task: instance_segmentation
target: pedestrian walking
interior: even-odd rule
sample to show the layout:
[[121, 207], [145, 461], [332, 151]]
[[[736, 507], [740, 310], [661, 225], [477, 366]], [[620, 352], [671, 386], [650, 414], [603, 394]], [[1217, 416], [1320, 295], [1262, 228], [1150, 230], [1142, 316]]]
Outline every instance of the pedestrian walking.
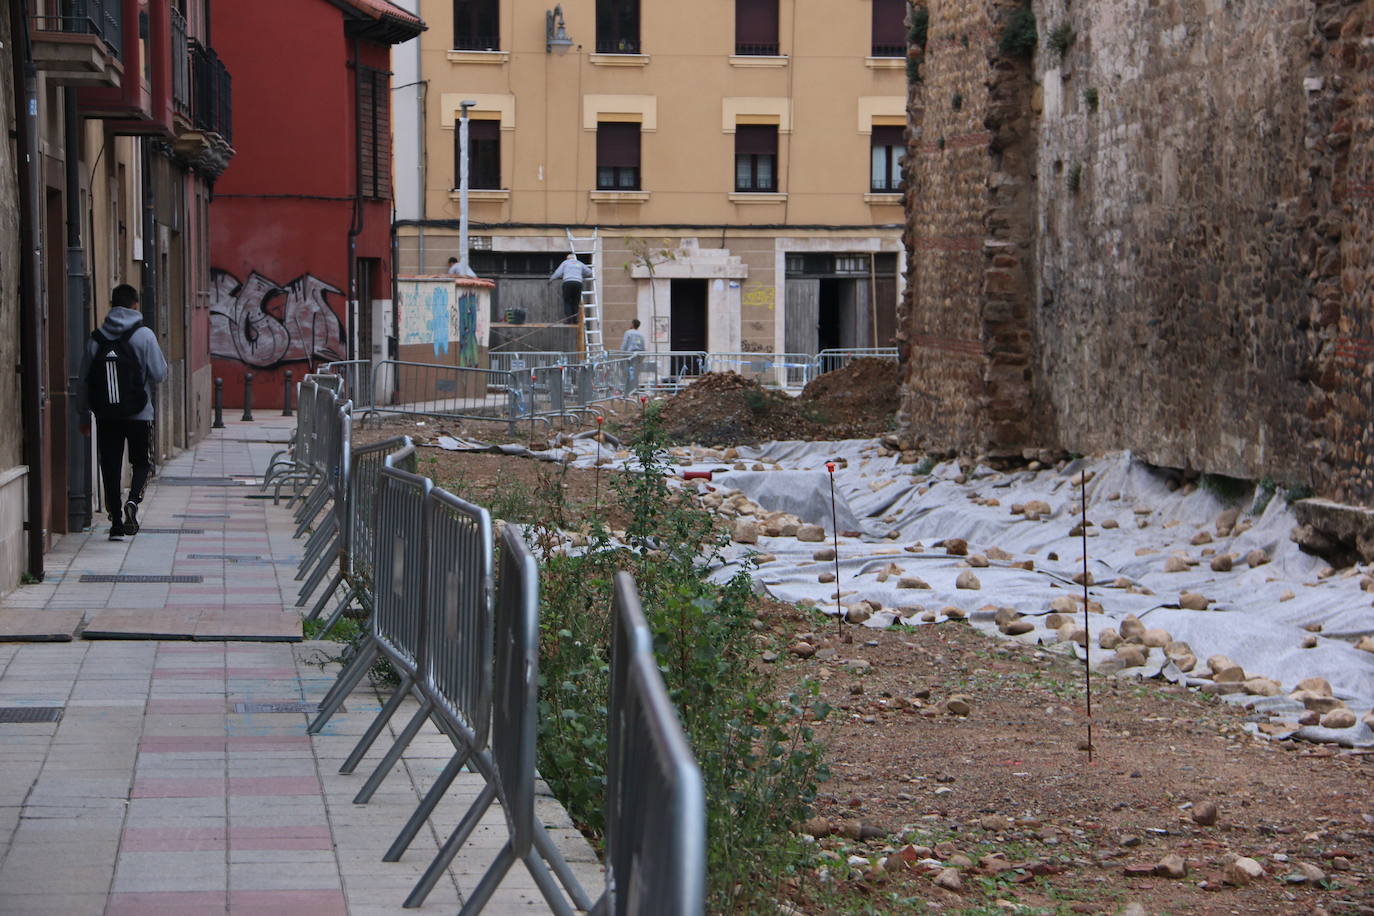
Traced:
[[[142, 323], [137, 289], [123, 283], [112, 290], [110, 311], [101, 327], [93, 332], [86, 346], [81, 375], [84, 382], [85, 409], [95, 415], [99, 465], [104, 488], [106, 509], [111, 523], [110, 540], [120, 540], [139, 531], [139, 509], [153, 465], [154, 388], [166, 378], [168, 365], [153, 331]], [[123, 465], [126, 448], [133, 476], [127, 499], [121, 501]], [[82, 425], [83, 434], [90, 435], [89, 420]]]
[[579, 312], [584, 282], [593, 276], [592, 268], [579, 260], [571, 251], [550, 277], [549, 281], [562, 280], [562, 295], [565, 313], [564, 322], [574, 323]]

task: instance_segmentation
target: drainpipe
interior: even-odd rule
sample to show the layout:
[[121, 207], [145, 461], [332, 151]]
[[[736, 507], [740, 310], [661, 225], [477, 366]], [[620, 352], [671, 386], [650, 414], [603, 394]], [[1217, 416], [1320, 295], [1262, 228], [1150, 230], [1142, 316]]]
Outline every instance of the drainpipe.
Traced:
[[361, 113], [361, 76], [358, 38], [352, 37], [351, 42], [352, 69], [354, 76], [354, 130], [355, 190], [348, 239], [348, 277], [349, 299], [348, 307], [349, 317], [349, 343], [352, 358], [361, 358], [356, 348], [360, 336], [357, 325], [360, 321], [357, 261], [357, 239], [364, 229], [365, 221], [362, 186], [362, 159], [361, 142], [362, 136]]
[[[140, 159], [142, 202], [143, 267], [140, 300], [143, 321], [162, 342], [158, 296], [158, 253], [156, 212], [157, 202], [153, 164], [152, 138], [140, 139]], [[154, 422], [152, 447], [155, 462], [160, 454], [159, 443], [161, 439], [158, 425]], [[160, 386], [154, 386], [152, 393], [155, 419], [162, 404], [157, 392]]]
[[15, 45], [13, 57], [19, 201], [19, 295], [22, 404], [25, 460], [27, 467], [27, 539], [29, 576], [41, 581], [44, 577], [43, 483], [42, 441], [46, 395], [42, 383], [43, 352], [41, 303], [38, 280], [41, 275], [39, 217], [39, 132], [37, 76], [29, 33], [28, 0], [16, 0], [10, 4], [11, 35]]
[[67, 326], [66, 352], [68, 373], [68, 455], [68, 531], [81, 531], [93, 521], [91, 451], [88, 437], [81, 434], [81, 427], [87, 422], [82, 380], [79, 376], [86, 341], [88, 294], [85, 254], [82, 244], [81, 173], [79, 154], [82, 135], [75, 88], [66, 88], [63, 92], [64, 117], [65, 193], [67, 252], [66, 322]]

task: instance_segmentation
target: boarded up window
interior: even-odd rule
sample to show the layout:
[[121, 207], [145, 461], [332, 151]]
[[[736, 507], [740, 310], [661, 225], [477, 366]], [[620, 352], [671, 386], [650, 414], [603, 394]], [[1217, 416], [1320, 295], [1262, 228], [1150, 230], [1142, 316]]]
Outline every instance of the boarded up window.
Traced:
[[389, 72], [359, 66], [357, 72], [358, 112], [359, 123], [360, 195], [374, 199], [391, 199], [391, 144]]
[[736, 20], [735, 54], [740, 55], [755, 55], [774, 56], [779, 54], [778, 0], [736, 0], [735, 8]]

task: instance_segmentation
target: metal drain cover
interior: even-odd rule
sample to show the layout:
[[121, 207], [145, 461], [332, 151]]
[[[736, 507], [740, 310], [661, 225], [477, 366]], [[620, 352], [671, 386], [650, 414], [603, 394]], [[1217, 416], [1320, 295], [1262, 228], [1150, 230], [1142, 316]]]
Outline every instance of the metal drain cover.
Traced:
[[191, 513], [189, 514], [175, 514], [172, 516], [176, 518], [195, 519], [206, 519], [229, 518], [229, 513]]
[[63, 711], [63, 707], [38, 707], [0, 707], [0, 724], [16, 724], [51, 723], [60, 721]]
[[157, 575], [135, 574], [83, 574], [78, 581], [85, 583], [147, 584], [154, 583], [203, 583], [203, 577], [199, 575]]
[[255, 564], [264, 562], [262, 555], [207, 554], [196, 553], [187, 554], [187, 559], [198, 560], [220, 560], [232, 563], [240, 563]]
[[[251, 702], [235, 703], [232, 710], [236, 713], [301, 713], [314, 714], [319, 712], [319, 704], [312, 702], [301, 702], [287, 701], [285, 702]], [[341, 706], [340, 711], [345, 711]]]
[[204, 534], [206, 529], [200, 528], [165, 528], [141, 527], [138, 534]]
[[154, 478], [158, 484], [170, 486], [217, 486], [235, 487], [247, 485], [244, 481], [231, 478], [217, 477], [166, 476]]

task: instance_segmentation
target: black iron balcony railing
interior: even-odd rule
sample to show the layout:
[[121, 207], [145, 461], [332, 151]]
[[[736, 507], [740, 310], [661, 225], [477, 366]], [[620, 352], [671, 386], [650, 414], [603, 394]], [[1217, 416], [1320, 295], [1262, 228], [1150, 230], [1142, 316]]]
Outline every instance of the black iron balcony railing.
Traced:
[[905, 44], [884, 44], [876, 43], [872, 45], [872, 57], [890, 57], [901, 58], [906, 56], [907, 52], [907, 48]]
[[59, 0], [59, 2], [43, 5], [44, 12], [34, 17], [34, 30], [96, 36], [103, 41], [109, 54], [116, 59], [120, 58], [123, 38], [123, 10], [120, 0]]
[[189, 41], [192, 77], [191, 110], [192, 121], [197, 129], [218, 134], [232, 145], [232, 86], [230, 74], [213, 49], [206, 47], [193, 39]]
[[600, 54], [641, 54], [639, 37], [611, 37], [603, 38], [598, 36], [596, 43], [596, 52]]
[[735, 56], [779, 56], [779, 43], [772, 43], [737, 43], [735, 49]]
[[495, 51], [500, 50], [500, 40], [498, 35], [457, 34], [455, 38], [454, 50], [481, 51]]
[[191, 108], [191, 59], [185, 17], [175, 8], [170, 10], [171, 26], [172, 98], [175, 112], [183, 116], [189, 116]]

